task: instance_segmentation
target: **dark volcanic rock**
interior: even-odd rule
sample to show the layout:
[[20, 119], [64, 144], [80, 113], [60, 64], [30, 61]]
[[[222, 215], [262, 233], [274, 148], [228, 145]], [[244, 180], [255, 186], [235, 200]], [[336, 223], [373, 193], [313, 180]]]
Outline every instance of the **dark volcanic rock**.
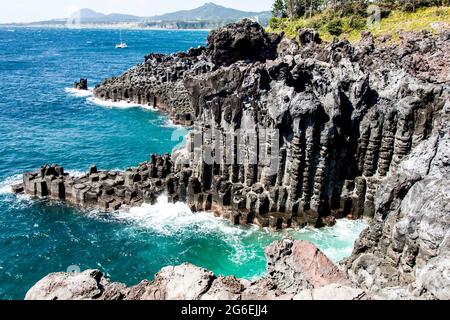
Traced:
[[88, 90], [88, 80], [86, 79], [80, 79], [80, 81], [78, 82], [74, 82], [74, 89], [81, 90]]
[[207, 47], [208, 53], [212, 61], [217, 65], [229, 65], [240, 60], [245, 60], [251, 62], [261, 61], [263, 62], [267, 59], [274, 59], [276, 54], [276, 47], [281, 38], [267, 34], [259, 24], [250, 20], [246, 19], [241, 22], [233, 24], [214, 30], [209, 34]]
[[320, 44], [323, 42], [322, 41], [318, 33], [318, 32], [313, 29], [300, 29], [299, 34], [299, 41], [302, 46], [305, 46], [312, 43]]

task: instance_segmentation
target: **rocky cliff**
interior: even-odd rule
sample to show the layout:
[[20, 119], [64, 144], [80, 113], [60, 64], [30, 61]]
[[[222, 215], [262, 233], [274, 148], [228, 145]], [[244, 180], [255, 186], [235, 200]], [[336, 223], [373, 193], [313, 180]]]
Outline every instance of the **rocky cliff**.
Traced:
[[[178, 119], [191, 119], [194, 125], [186, 150], [174, 158], [175, 171], [186, 180], [175, 177], [180, 188], [191, 183], [195, 196], [192, 201], [213, 195], [213, 209], [218, 214], [240, 223], [256, 223], [264, 227], [279, 228], [309, 224], [321, 225], [343, 216], [372, 218], [375, 213], [376, 191], [415, 148], [436, 133], [449, 92], [448, 33], [435, 37], [427, 33], [405, 36], [401, 45], [376, 45], [370, 34], [365, 34], [361, 43], [354, 46], [344, 40], [322, 45], [314, 31], [303, 30], [300, 36], [302, 47], [281, 36], [268, 34], [256, 23], [244, 21], [212, 32], [209, 36], [207, 47], [165, 57], [150, 55], [145, 62], [116, 79], [108, 80], [95, 89], [95, 94], [102, 99], [128, 99], [137, 102], [150, 101]], [[165, 74], [154, 82], [154, 73]]]
[[[245, 20], [210, 33], [207, 47], [167, 56], [151, 54], [145, 62], [119, 77], [107, 80], [95, 88], [94, 93], [99, 99], [124, 100], [155, 105], [177, 122], [193, 126], [185, 149], [163, 157], [153, 156], [151, 161], [123, 173], [93, 172], [80, 178], [67, 177], [58, 166], [46, 167], [39, 172], [24, 175], [24, 184], [14, 189], [40, 196], [51, 196], [81, 205], [92, 205], [114, 210], [123, 205], [134, 205], [154, 199], [158, 193], [166, 192], [172, 201], [185, 201], [196, 211], [210, 210], [236, 224], [252, 223], [277, 229], [302, 226], [332, 224], [334, 219], [346, 216], [371, 219], [371, 224], [357, 242], [354, 253], [343, 265], [351, 280], [359, 287], [386, 297], [449, 298], [449, 227], [450, 101], [450, 35], [448, 31], [437, 36], [427, 33], [402, 35], [401, 42], [394, 45], [380, 42], [367, 33], [359, 44], [353, 45], [343, 39], [323, 44], [313, 30], [302, 30], [299, 36], [301, 45], [280, 35], [267, 34], [258, 24]], [[272, 278], [279, 285], [287, 274]], [[303, 278], [294, 272], [292, 278]]]

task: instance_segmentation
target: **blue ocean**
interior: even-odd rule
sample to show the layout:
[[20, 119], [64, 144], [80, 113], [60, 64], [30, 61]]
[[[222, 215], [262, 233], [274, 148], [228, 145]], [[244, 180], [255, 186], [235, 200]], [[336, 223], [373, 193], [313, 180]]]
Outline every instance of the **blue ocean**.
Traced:
[[124, 30], [121, 35], [130, 47], [125, 50], [114, 49], [119, 39], [119, 30], [11, 28], [0, 28], [0, 299], [23, 299], [28, 289], [41, 278], [52, 272], [93, 269], [101, 269], [111, 280], [133, 285], [144, 279], [151, 280], [162, 267], [188, 262], [211, 270], [218, 274], [254, 279], [265, 273], [264, 247], [276, 239], [289, 236], [314, 242], [331, 258], [336, 261], [350, 255], [355, 239], [366, 225], [359, 221], [340, 220], [335, 227], [318, 230], [308, 229], [279, 233], [259, 230], [255, 227], [236, 227], [207, 213], [193, 213], [183, 204], [168, 204], [163, 196], [155, 206], [146, 205], [129, 211], [110, 214], [78, 210], [59, 203], [33, 200], [25, 196], [16, 197], [10, 193], [10, 185], [21, 179], [21, 173], [38, 169], [41, 165], [57, 163], [74, 174], [85, 171], [93, 163], [101, 169], [123, 169], [147, 160], [150, 154], [170, 152], [180, 141], [180, 129], [172, 125], [164, 114], [134, 105], [97, 103], [88, 92], [79, 92], [71, 89], [73, 82], [82, 78], [88, 78], [91, 89], [103, 79], [116, 75], [143, 61], [143, 57], [151, 52], [170, 53], [206, 44], [207, 31]]

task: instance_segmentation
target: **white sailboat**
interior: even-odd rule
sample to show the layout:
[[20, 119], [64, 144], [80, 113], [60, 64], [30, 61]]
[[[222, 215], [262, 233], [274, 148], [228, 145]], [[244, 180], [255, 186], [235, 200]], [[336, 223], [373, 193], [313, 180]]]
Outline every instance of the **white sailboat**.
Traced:
[[120, 43], [116, 44], [116, 48], [119, 49], [123, 49], [128, 48], [128, 47], [127, 43], [122, 40], [122, 30], [120, 30]]

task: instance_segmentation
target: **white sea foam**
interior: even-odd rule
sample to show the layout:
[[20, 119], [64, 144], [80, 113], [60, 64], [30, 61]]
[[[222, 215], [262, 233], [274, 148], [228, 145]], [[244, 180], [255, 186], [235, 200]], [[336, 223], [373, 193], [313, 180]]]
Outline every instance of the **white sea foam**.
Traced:
[[134, 207], [125, 211], [119, 211], [114, 217], [119, 220], [131, 222], [139, 226], [154, 230], [159, 233], [170, 236], [175, 236], [187, 229], [191, 231], [202, 233], [220, 232], [228, 234], [239, 232], [239, 229], [227, 224], [224, 220], [215, 218], [211, 213], [193, 213], [187, 205], [181, 202], [175, 203], [169, 203], [167, 195], [161, 195], [155, 205], [144, 204], [140, 207]]
[[281, 233], [274, 232], [267, 230], [260, 230], [257, 226], [245, 227], [236, 227], [225, 220], [216, 218], [210, 213], [201, 212], [193, 213], [187, 205], [183, 203], [169, 204], [167, 196], [160, 196], [155, 205], [145, 204], [140, 207], [136, 207], [129, 210], [116, 212], [113, 217], [119, 221], [131, 223], [139, 227], [148, 229], [166, 236], [183, 238], [190, 237], [194, 233], [204, 236], [216, 236], [226, 242], [233, 250], [229, 259], [237, 264], [247, 263], [256, 257], [259, 248], [256, 242], [269, 243], [285, 236], [312, 242], [319, 246], [330, 259], [336, 262], [350, 255], [352, 251], [354, 241], [360, 233], [367, 225], [364, 221], [339, 220], [335, 226], [321, 229], [307, 228], [299, 230], [292, 230]]
[[76, 177], [80, 177], [86, 174], [87, 173], [80, 170], [65, 170], [65, 172], [69, 174], [71, 176]]
[[133, 102], [129, 102], [123, 101], [114, 102], [110, 100], [103, 100], [93, 97], [89, 97], [87, 100], [89, 103], [105, 107], [112, 108], [128, 109], [129, 108], [141, 108], [152, 111], [158, 111], [152, 106], [142, 104], [138, 104]]
[[0, 195], [8, 194], [12, 194], [11, 186], [22, 182], [22, 174], [18, 174], [7, 178], [4, 180], [0, 182]]
[[186, 127], [182, 125], [178, 124], [175, 124], [170, 118], [166, 118], [164, 122], [163, 127], [169, 128], [180, 129], [186, 129]]
[[163, 195], [158, 198], [156, 205], [144, 204], [140, 207], [135, 207], [125, 211], [120, 211], [114, 214], [112, 218], [125, 222], [132, 223], [139, 227], [151, 230], [165, 236], [176, 237], [182, 239], [191, 237], [193, 233], [202, 236], [200, 237], [214, 236], [226, 242], [233, 250], [229, 259], [236, 263], [243, 263], [247, 262], [255, 256], [256, 252], [251, 250], [245, 246], [242, 239], [252, 233], [257, 231], [257, 227], [247, 228], [239, 228], [232, 225], [225, 220], [214, 217], [212, 213], [201, 212], [193, 213], [185, 203], [169, 203], [167, 196]]
[[73, 88], [65, 88], [65, 92], [69, 94], [74, 97], [89, 97], [93, 95], [93, 91], [91, 89], [87, 90], [80, 90]]

